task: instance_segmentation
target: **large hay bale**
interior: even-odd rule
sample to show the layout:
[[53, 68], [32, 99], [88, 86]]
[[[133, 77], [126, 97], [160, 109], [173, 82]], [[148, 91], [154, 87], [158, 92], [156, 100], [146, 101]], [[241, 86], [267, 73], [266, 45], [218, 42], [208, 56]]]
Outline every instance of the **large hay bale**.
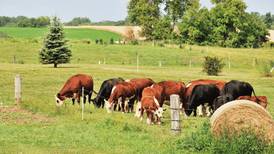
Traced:
[[270, 114], [261, 106], [256, 103], [246, 100], [236, 100], [225, 104], [215, 111], [210, 120], [212, 133], [217, 137], [224, 133], [227, 133], [227, 135], [234, 134], [238, 134], [242, 132], [243, 131], [252, 131], [259, 137], [263, 137], [266, 141], [273, 142], [274, 140], [274, 122]]

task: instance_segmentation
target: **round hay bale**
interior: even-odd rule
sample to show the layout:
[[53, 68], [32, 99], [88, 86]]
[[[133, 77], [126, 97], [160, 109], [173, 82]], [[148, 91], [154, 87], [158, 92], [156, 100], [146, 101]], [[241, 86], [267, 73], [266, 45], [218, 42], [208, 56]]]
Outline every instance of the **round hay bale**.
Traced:
[[259, 137], [264, 137], [262, 138], [269, 142], [274, 142], [274, 122], [270, 114], [261, 106], [256, 103], [246, 100], [236, 100], [225, 104], [215, 111], [210, 120], [212, 133], [217, 137], [224, 133], [227, 133], [227, 135], [234, 134], [238, 134], [242, 132], [243, 131], [252, 131]]

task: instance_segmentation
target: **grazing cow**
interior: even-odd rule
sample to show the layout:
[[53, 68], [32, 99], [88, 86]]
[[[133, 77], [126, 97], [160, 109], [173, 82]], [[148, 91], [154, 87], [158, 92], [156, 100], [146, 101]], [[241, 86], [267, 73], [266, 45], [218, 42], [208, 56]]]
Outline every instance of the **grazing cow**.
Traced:
[[238, 97], [243, 96], [251, 96], [253, 91], [255, 98], [256, 96], [253, 88], [249, 83], [235, 80], [231, 80], [230, 82], [226, 83], [222, 91], [221, 92], [221, 96], [220, 96], [214, 101], [213, 110], [215, 111], [221, 106], [226, 103], [237, 99]]
[[241, 96], [251, 96], [253, 91], [254, 96], [256, 97], [253, 87], [247, 82], [240, 81], [234, 80], [229, 81], [231, 82], [226, 83], [222, 91], [221, 90], [221, 95], [223, 95], [228, 94], [232, 96], [232, 100], [228, 100], [231, 101], [232, 101], [236, 99]]
[[[135, 99], [131, 99], [128, 105], [129, 105], [129, 107], [132, 113], [133, 109], [133, 108], [135, 100], [137, 100], [138, 101], [137, 106], [140, 107], [141, 102], [142, 94], [143, 89], [152, 85], [153, 83], [154, 85], [154, 81], [152, 79], [148, 78], [134, 78], [136, 79], [132, 79], [125, 81], [130, 83], [134, 86], [135, 92]], [[139, 114], [139, 109], [140, 108], [136, 108], [135, 116], [139, 117], [137, 116], [139, 116], [138, 112]]]
[[[206, 103], [208, 103], [208, 105], [212, 110], [212, 105], [215, 98], [216, 98], [220, 95], [220, 91], [217, 86], [213, 84], [208, 84], [210, 85], [198, 85], [193, 88], [190, 100], [191, 101], [187, 103], [187, 108], [185, 108], [185, 112], [188, 117], [192, 112], [192, 111], [194, 112], [194, 116], [196, 116], [196, 110], [198, 106], [203, 105]], [[210, 112], [206, 112], [209, 113], [206, 115], [210, 116]], [[200, 110], [199, 113], [202, 113]]]
[[241, 99], [248, 100], [255, 102], [260, 105], [266, 109], [268, 103], [267, 98], [266, 96], [255, 96], [257, 97], [253, 96], [241, 96], [236, 99], [238, 100], [243, 100]]
[[215, 80], [203, 79], [199, 79], [201, 80], [196, 80], [189, 82], [186, 86], [186, 90], [184, 96], [184, 100], [185, 102], [189, 102], [190, 101], [190, 97], [192, 93], [193, 88], [197, 85], [205, 85], [212, 84], [216, 85], [219, 90], [221, 91], [226, 83], [225, 81], [219, 80]]
[[162, 98], [161, 94], [163, 89], [159, 86], [154, 86], [156, 87], [148, 87], [144, 89], [142, 93], [141, 106], [141, 111], [140, 115], [141, 121], [143, 117], [143, 113], [146, 112], [147, 114], [147, 124], [150, 124], [154, 122], [154, 115], [155, 115], [157, 119], [157, 123], [160, 124], [161, 124], [161, 119], [163, 116], [163, 109], [164, 108], [160, 107], [159, 100], [160, 102]]
[[56, 104], [57, 106], [61, 106], [66, 98], [72, 98], [73, 105], [74, 103], [76, 98], [77, 100], [77, 102], [80, 103], [80, 98], [82, 94], [82, 87], [84, 87], [84, 95], [85, 93], [84, 100], [84, 104], [86, 100], [86, 98], [85, 96], [88, 95], [88, 99], [89, 103], [91, 102], [91, 98], [93, 90], [93, 80], [91, 76], [82, 74], [78, 74], [69, 78], [63, 87], [60, 91], [56, 96]]
[[134, 86], [130, 83], [126, 82], [122, 82], [115, 85], [112, 89], [111, 94], [107, 102], [106, 103], [106, 108], [109, 113], [113, 110], [114, 104], [118, 103], [121, 108], [123, 112], [128, 112], [128, 102], [133, 99], [134, 99], [135, 95], [135, 91]]
[[[173, 94], [175, 94], [179, 95], [179, 96], [181, 100], [181, 102], [183, 102], [183, 98], [185, 91], [185, 84], [183, 82], [169, 81], [163, 81], [156, 84], [157, 85], [158, 85], [162, 87], [163, 87], [163, 94], [162, 92], [163, 97], [163, 101], [167, 101], [165, 100], [169, 101], [170, 100], [170, 96]], [[160, 106], [162, 107], [163, 104], [161, 102]], [[166, 104], [169, 105], [170, 105], [169, 102]], [[155, 86], [154, 84], [153, 86]]]
[[223, 94], [225, 95], [221, 95], [216, 98], [213, 102], [213, 112], [215, 112], [218, 108], [224, 104], [226, 103], [224, 102], [230, 102], [230, 100], [233, 100], [233, 96], [229, 94]]
[[124, 79], [120, 78], [114, 78], [106, 80], [105, 80], [102, 84], [98, 93], [95, 99], [92, 100], [96, 107], [100, 108], [100, 107], [104, 108], [105, 100], [108, 100], [111, 94], [111, 93], [113, 86], [114, 86], [119, 83], [124, 82]]

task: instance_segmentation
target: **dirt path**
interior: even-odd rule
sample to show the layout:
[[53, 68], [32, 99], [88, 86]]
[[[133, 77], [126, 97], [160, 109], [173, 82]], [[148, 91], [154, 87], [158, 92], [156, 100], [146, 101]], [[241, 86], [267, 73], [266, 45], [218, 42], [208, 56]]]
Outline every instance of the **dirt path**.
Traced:
[[274, 42], [274, 30], [269, 30], [270, 37], [269, 38], [271, 42]]
[[0, 122], [6, 124], [18, 124], [18, 125], [34, 123], [41, 123], [45, 124], [46, 123], [50, 123], [54, 121], [53, 118], [50, 118], [46, 116], [39, 114], [33, 113], [27, 110], [21, 108], [17, 106], [8, 106], [4, 107], [0, 107]]

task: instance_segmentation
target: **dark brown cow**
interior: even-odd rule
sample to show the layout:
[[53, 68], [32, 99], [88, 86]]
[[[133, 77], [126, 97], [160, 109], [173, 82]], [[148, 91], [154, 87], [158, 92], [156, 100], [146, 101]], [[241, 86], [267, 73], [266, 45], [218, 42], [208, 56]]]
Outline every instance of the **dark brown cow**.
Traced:
[[[131, 99], [129, 103], [129, 107], [132, 112], [133, 110], [133, 108], [135, 100], [137, 100], [138, 101], [137, 106], [140, 106], [140, 102], [142, 97], [142, 92], [144, 88], [151, 86], [154, 82], [152, 79], [148, 78], [136, 78], [128, 80], [125, 81], [130, 83], [134, 86], [135, 92], [135, 99]], [[136, 112], [137, 114], [139, 109], [138, 110], [138, 108], [136, 108]], [[135, 116], [139, 116], [136, 114], [135, 114]]]
[[134, 86], [130, 83], [126, 82], [122, 82], [115, 85], [112, 89], [111, 95], [106, 103], [106, 108], [109, 113], [113, 110], [114, 104], [118, 103], [122, 109], [123, 112], [128, 112], [128, 105], [127, 103], [132, 99], [134, 99], [135, 95], [135, 91]]
[[265, 96], [241, 96], [236, 99], [238, 100], [249, 100], [255, 102], [265, 108], [266, 108], [268, 104], [267, 97]]
[[82, 94], [82, 87], [84, 87], [85, 92], [84, 90], [85, 97], [84, 95], [84, 103], [86, 100], [86, 95], [88, 95], [88, 99], [89, 103], [91, 102], [91, 98], [93, 90], [93, 80], [91, 76], [83, 74], [78, 74], [69, 78], [63, 87], [60, 91], [56, 96], [56, 104], [57, 106], [61, 106], [66, 98], [72, 98], [73, 104], [74, 104], [76, 98], [77, 100], [77, 102], [80, 103], [80, 98]]
[[163, 88], [157, 85], [153, 87], [148, 87], [143, 90], [142, 95], [141, 104], [140, 115], [141, 121], [143, 118], [143, 113], [146, 112], [147, 114], [147, 124], [150, 124], [154, 122], [154, 115], [155, 115], [157, 119], [157, 123], [160, 124], [161, 124], [161, 119], [163, 115], [163, 108], [161, 107], [160, 106], [159, 102], [162, 98], [161, 92], [162, 94]]

